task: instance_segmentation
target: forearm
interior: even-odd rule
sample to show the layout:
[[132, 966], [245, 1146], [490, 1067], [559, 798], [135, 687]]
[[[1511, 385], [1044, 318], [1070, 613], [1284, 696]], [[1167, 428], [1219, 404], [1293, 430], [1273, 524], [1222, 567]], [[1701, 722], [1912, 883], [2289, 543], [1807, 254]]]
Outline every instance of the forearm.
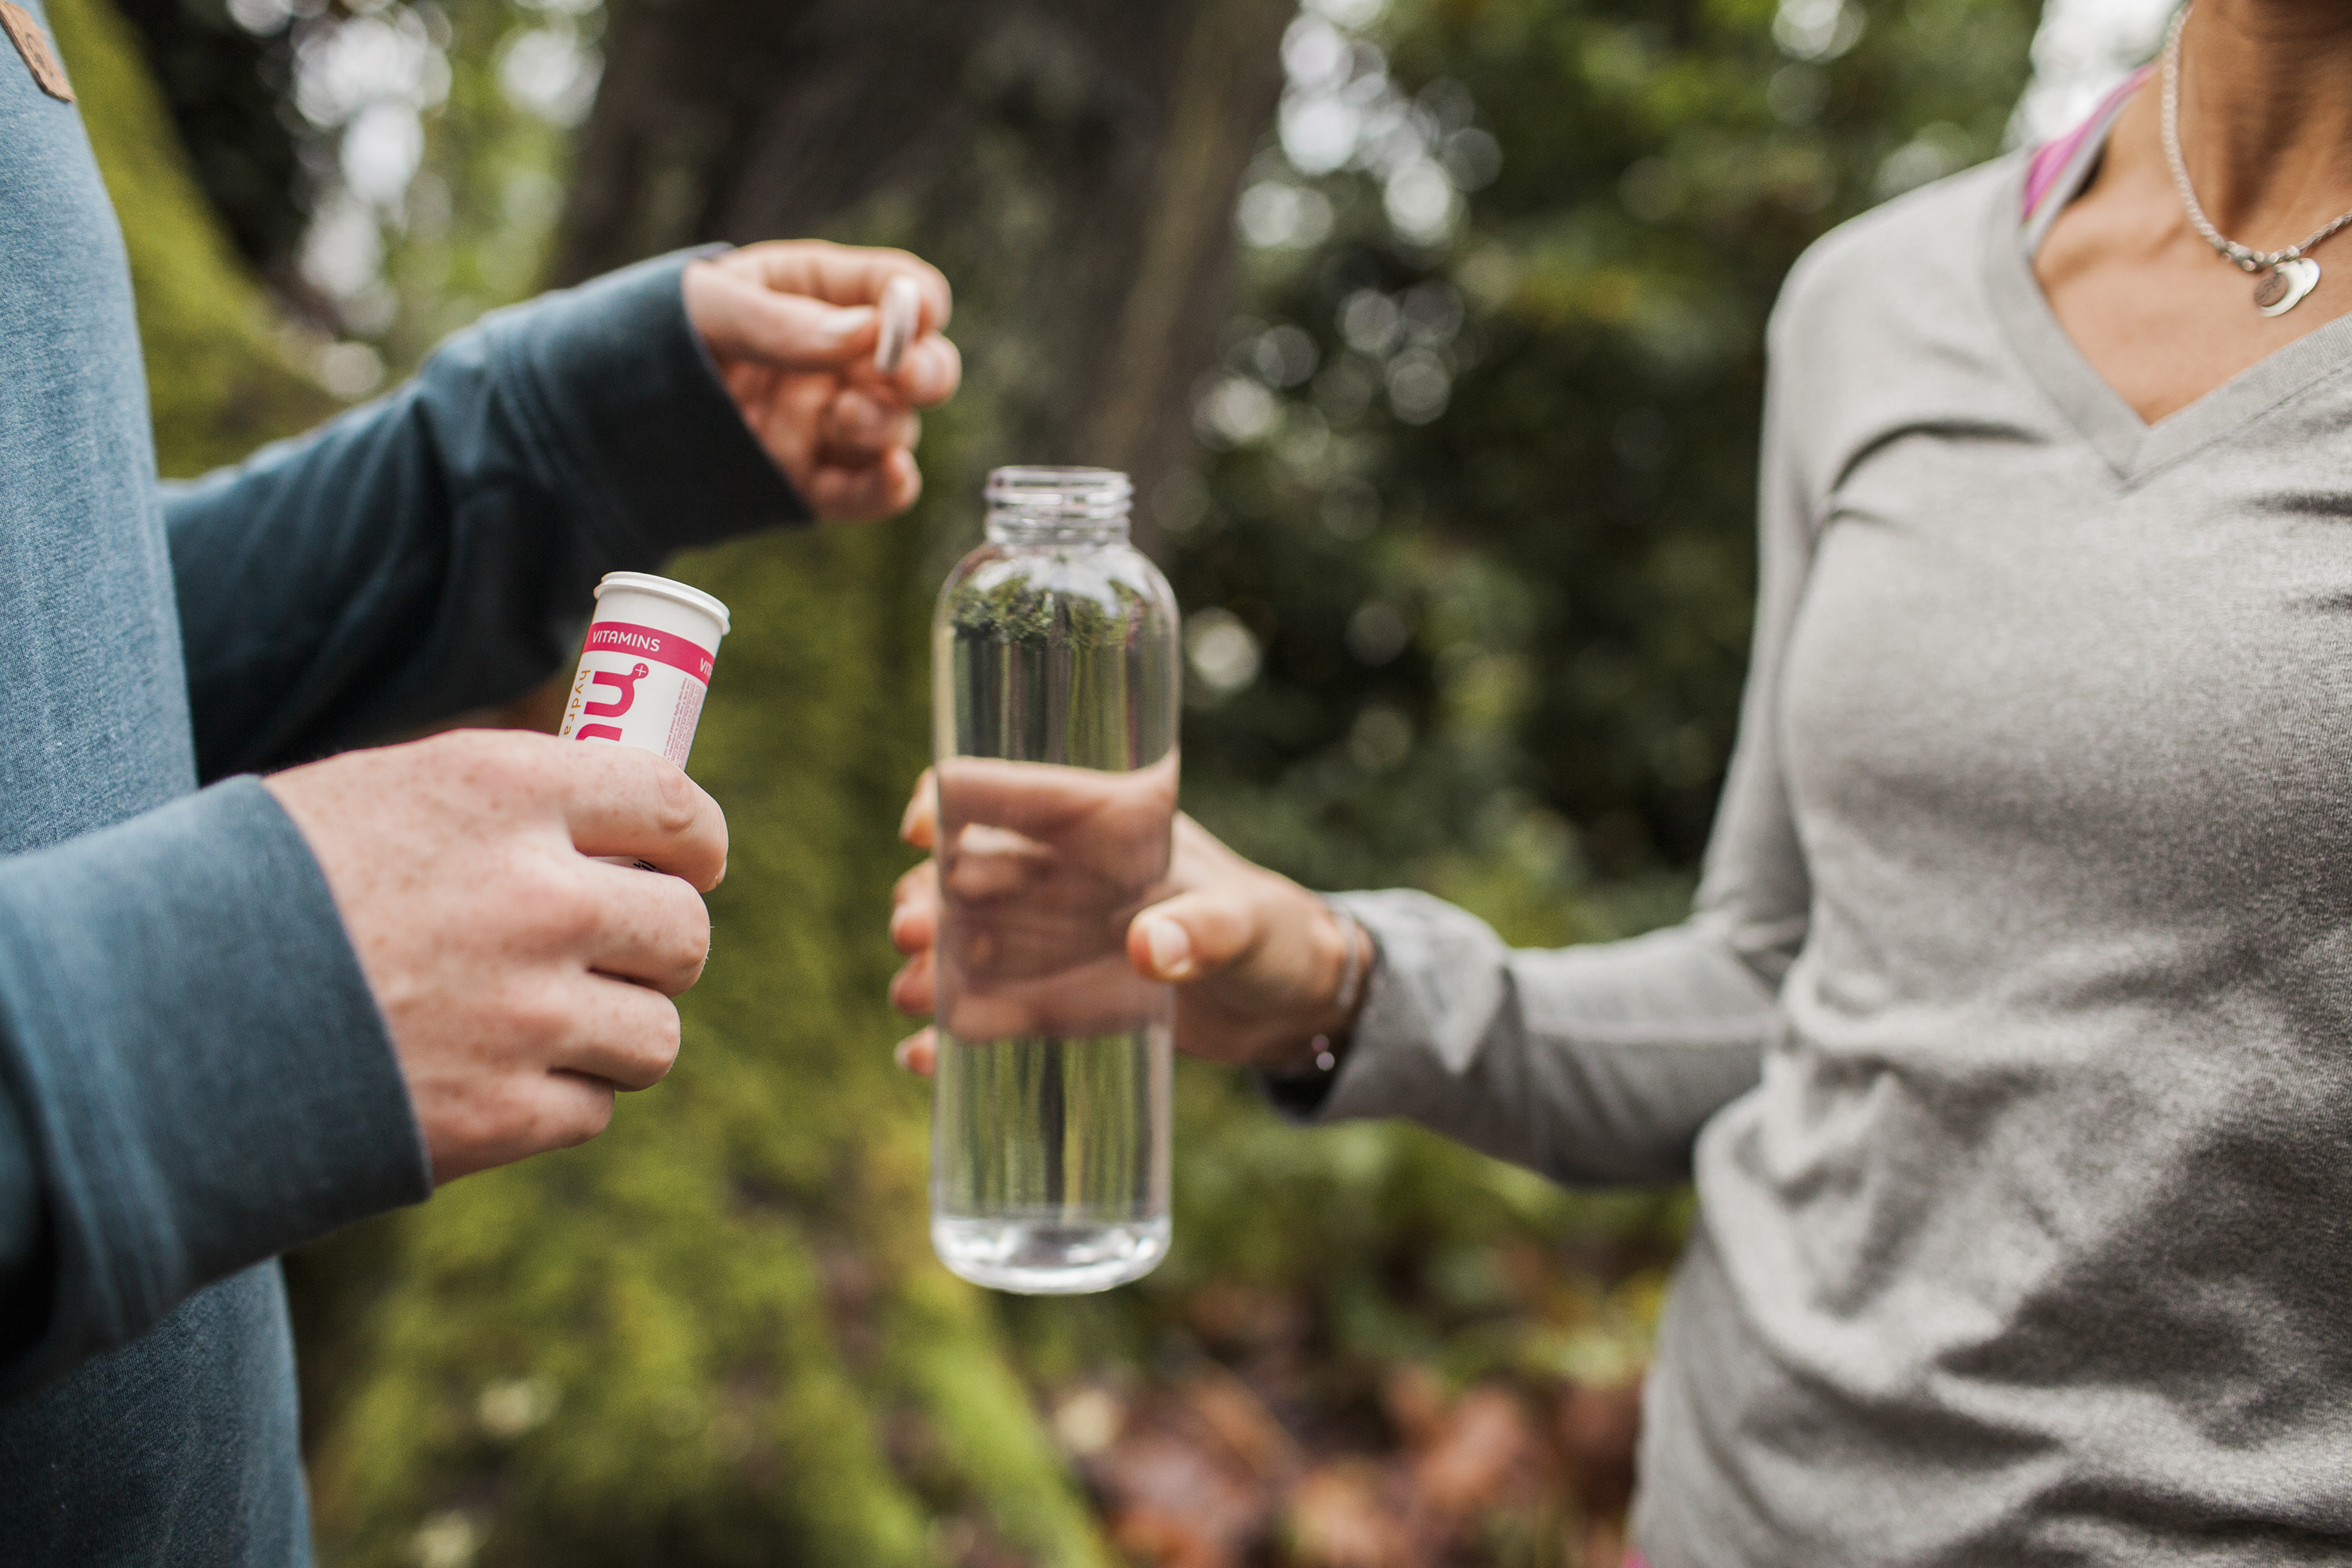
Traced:
[[1550, 952], [1512, 951], [1475, 917], [1418, 892], [1344, 894], [1334, 900], [1372, 933], [1380, 956], [1338, 1072], [1313, 1118], [1318, 1121], [1402, 1116], [1486, 1152], [1567, 1182], [1661, 1182], [1686, 1176], [1692, 1142], [1707, 1117], [1756, 1084], [1775, 1005], [1771, 989], [1726, 944], [1697, 921], [1625, 942]]
[[606, 570], [656, 567], [672, 552], [806, 516], [796, 495], [750, 434], [686, 316], [677, 282], [685, 258], [670, 258], [489, 317], [441, 349], [408, 386], [303, 438], [168, 494], [167, 516], [202, 777], [280, 764], [399, 733], [530, 689], [569, 654], [595, 581]]
[[1686, 1177], [1694, 1142], [1708, 1118], [1756, 1085], [1778, 1016], [1777, 990], [1805, 941], [1811, 890], [1807, 859], [1783, 778], [1778, 724], [1780, 662], [1809, 573], [1819, 503], [1787, 437], [1780, 385], [1790, 373], [1778, 316], [1759, 485], [1759, 587], [1754, 643], [1737, 748], [1717, 811], [1694, 916], [1681, 925], [1631, 941], [1550, 952], [1514, 952], [1469, 914], [1417, 893], [1353, 894], [1335, 900], [1375, 936], [1381, 955], [1343, 1061], [1309, 1113], [1317, 1119], [1405, 1116], [1485, 1152], [1570, 1182], [1649, 1181]]
[[426, 1196], [430, 1184], [398, 1065], [323, 879], [299, 834], [258, 784], [246, 779], [213, 789], [107, 830], [0, 862], [0, 1396], [23, 1392], [96, 1352], [135, 1337], [202, 1285], [366, 1215]]

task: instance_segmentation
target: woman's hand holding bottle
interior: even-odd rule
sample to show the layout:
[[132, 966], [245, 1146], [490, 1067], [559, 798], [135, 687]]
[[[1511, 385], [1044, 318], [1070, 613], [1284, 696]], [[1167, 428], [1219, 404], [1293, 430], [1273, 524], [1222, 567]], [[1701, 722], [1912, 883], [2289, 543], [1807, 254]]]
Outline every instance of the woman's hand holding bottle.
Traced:
[[[956, 782], [953, 826], [942, 855], [968, 924], [944, 961], [959, 965], [958, 1017], [947, 1021], [967, 1040], [1058, 1031], [1093, 1011], [1117, 1010], [1118, 994], [1139, 979], [1178, 985], [1176, 1047], [1203, 1058], [1281, 1071], [1307, 1066], [1322, 1040], [1339, 1041], [1354, 1020], [1339, 1004], [1352, 963], [1360, 973], [1370, 958], [1368, 935], [1303, 887], [1243, 859], [1189, 817], [1177, 816], [1172, 856], [1163, 880], [1117, 900], [1139, 907], [1127, 922], [1124, 955], [1070, 949], [1060, 964], [1040, 948], [1022, 912], [1097, 901], [1100, 866], [1130, 864], [1118, 833], [1126, 814], [1110, 795], [1142, 781], [1076, 769], [997, 763]], [[898, 882], [890, 930], [893, 944], [908, 959], [890, 986], [893, 1005], [915, 1016], [934, 1011], [940, 952], [940, 858], [915, 867]], [[902, 836], [916, 847], [941, 853], [935, 774], [924, 774], [902, 822]], [[936, 1031], [925, 1027], [899, 1047], [900, 1064], [928, 1075], [937, 1056]]]

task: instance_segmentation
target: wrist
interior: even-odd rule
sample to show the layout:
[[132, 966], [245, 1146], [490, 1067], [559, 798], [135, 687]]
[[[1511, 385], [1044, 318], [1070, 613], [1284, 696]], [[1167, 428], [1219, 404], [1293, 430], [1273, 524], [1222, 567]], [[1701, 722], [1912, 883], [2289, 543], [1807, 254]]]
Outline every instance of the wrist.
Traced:
[[1317, 1001], [1307, 1019], [1303, 1037], [1297, 1037], [1267, 1070], [1279, 1076], [1297, 1078], [1335, 1074], [1344, 1057], [1379, 954], [1371, 936], [1354, 918], [1326, 900], [1318, 900], [1324, 917], [1316, 932]]

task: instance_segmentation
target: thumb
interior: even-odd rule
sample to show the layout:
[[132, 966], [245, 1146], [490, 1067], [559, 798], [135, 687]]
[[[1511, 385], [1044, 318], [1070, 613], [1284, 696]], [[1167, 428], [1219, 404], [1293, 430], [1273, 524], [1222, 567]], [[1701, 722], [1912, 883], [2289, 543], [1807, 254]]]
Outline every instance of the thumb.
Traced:
[[694, 323], [716, 357], [742, 359], [789, 372], [839, 371], [872, 353], [878, 331], [878, 312], [870, 306], [840, 307], [804, 296], [775, 291], [724, 272], [709, 277], [691, 303]]
[[1181, 983], [1218, 973], [1246, 954], [1258, 943], [1258, 921], [1248, 901], [1229, 894], [1202, 891], [1179, 895], [1139, 912], [1130, 923], [1127, 942], [1130, 963], [1141, 975], [1166, 982]]

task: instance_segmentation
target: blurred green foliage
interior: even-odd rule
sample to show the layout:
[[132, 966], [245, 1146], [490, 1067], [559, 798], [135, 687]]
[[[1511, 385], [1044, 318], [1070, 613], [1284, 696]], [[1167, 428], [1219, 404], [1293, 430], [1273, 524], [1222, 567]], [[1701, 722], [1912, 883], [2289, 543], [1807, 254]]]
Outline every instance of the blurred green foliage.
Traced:
[[1782, 274], [1813, 237], [1878, 198], [1994, 153], [2019, 90], [2039, 6], [2025, 0], [1907, 0], [1861, 6], [1748, 0], [1418, 0], [1359, 36], [1328, 98], [1371, 101], [1381, 75], [1472, 184], [1452, 234], [1429, 245], [1399, 239], [1381, 178], [1354, 166], [1311, 178], [1271, 151], [1257, 170], [1262, 187], [1327, 203], [1333, 225], [1320, 243], [1254, 248], [1254, 293], [1202, 425], [1222, 452], [1193, 493], [1171, 500], [1171, 576], [1187, 608], [1227, 605], [1264, 645], [1259, 679], [1196, 715], [1186, 734], [1188, 799], [1258, 856], [1324, 887], [1412, 880], [1505, 907], [1522, 942], [1591, 936], [1570, 911], [1586, 887], [1688, 870], [1701, 847], [1731, 742], [1752, 595], [1752, 502], [1764, 321]]
[[603, 7], [593, 0], [533, 5], [517, 0], [446, 0], [430, 8], [432, 37], [448, 67], [447, 93], [427, 117], [423, 164], [385, 237], [384, 297], [367, 305], [381, 315], [366, 325], [395, 370], [415, 363], [443, 337], [468, 324], [483, 310], [527, 297], [544, 286], [553, 231], [562, 207], [571, 130], [515, 101], [501, 81], [503, 65], [523, 39], [557, 34], [592, 48], [602, 33]]
[[[1231, 1076], [1189, 1067], [1180, 1077], [1176, 1251], [1132, 1289], [1080, 1301], [989, 1298], [946, 1277], [927, 1253], [923, 1089], [889, 1068], [884, 926], [890, 879], [911, 860], [892, 832], [925, 745], [929, 592], [978, 521], [971, 480], [991, 461], [989, 388], [982, 377], [926, 437], [934, 491], [915, 518], [880, 529], [753, 541], [677, 565], [736, 611], [694, 765], [729, 811], [735, 851], [679, 1070], [588, 1148], [473, 1180], [297, 1263], [322, 1556], [344, 1564], [1100, 1563], [1110, 1557], [1050, 1416], [1075, 1387], [1138, 1388], [1213, 1362], [1271, 1379], [1286, 1419], [1339, 1447], [1383, 1442], [1392, 1371], [1608, 1386], [1636, 1373], [1687, 1198], [1570, 1193], [1403, 1128], [1286, 1129]], [[1346, 83], [1386, 83], [1449, 172], [1447, 221], [1400, 226], [1393, 169], [1300, 169], [1270, 145], [1253, 174], [1260, 208], [1328, 214], [1257, 246], [1226, 363], [1201, 387], [1202, 468], [1150, 499], [1203, 671], [1185, 732], [1187, 805], [1248, 853], [1323, 887], [1413, 882], [1457, 898], [1522, 943], [1605, 939], [1676, 918], [1727, 753], [1746, 635], [1761, 327], [1779, 279], [1801, 247], [1843, 215], [1997, 148], [2035, 13], [2027, 0], [1909, 0], [1860, 6], [1756, 0], [1402, 0], [1382, 18], [1334, 3]], [[131, 238], [166, 466], [182, 472], [318, 416], [317, 342], [273, 324], [102, 0], [55, 0], [52, 13]], [[389, 236], [372, 339], [397, 368], [446, 331], [535, 285], [561, 190], [564, 132], [509, 100], [499, 64], [531, 30], [594, 39], [595, 9], [456, 0], [435, 12], [449, 66], [418, 180]], [[249, 257], [273, 246], [266, 202], [237, 227]]]
[[60, 52], [73, 79], [97, 160], [122, 221], [150, 377], [159, 464], [165, 475], [190, 475], [241, 457], [259, 442], [316, 422], [338, 405], [301, 365], [299, 339], [284, 331], [264, 291], [240, 260], [215, 209], [200, 189], [132, 31], [105, 0], [52, 0], [47, 10]]
[[114, 0], [114, 9], [137, 33], [163, 106], [176, 127], [198, 184], [247, 265], [282, 279], [299, 237], [312, 182], [303, 163], [304, 137], [299, 118], [280, 107], [290, 84], [292, 37], [286, 31], [260, 37], [237, 24], [224, 0]]

